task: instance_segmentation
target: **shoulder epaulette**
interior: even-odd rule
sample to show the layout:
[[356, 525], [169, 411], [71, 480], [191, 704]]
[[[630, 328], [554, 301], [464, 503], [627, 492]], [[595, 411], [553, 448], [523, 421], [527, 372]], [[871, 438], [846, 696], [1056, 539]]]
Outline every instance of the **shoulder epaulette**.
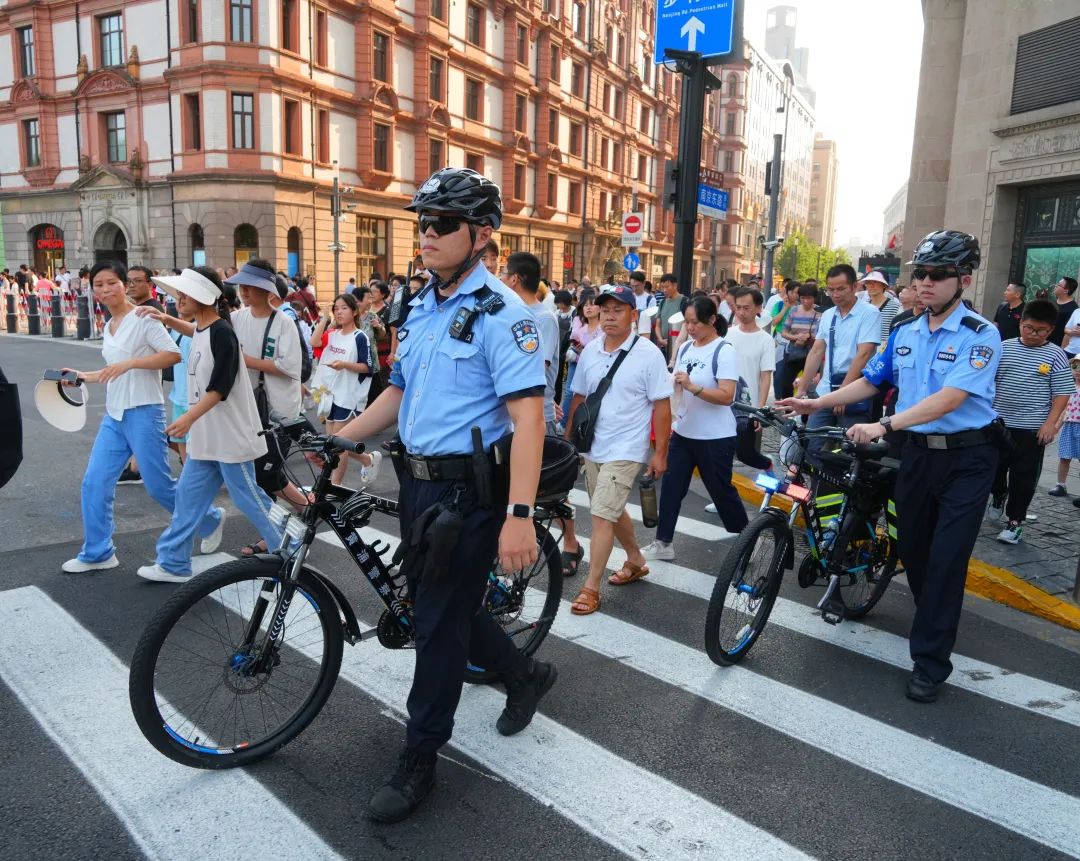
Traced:
[[990, 324], [978, 317], [967, 315], [962, 318], [961, 325], [966, 327], [977, 333], [980, 333], [986, 329]]

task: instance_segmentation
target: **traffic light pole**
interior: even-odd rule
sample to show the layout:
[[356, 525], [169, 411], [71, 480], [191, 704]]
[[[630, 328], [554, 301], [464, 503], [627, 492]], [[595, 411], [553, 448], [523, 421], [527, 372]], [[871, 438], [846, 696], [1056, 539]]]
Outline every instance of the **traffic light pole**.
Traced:
[[763, 281], [762, 287], [766, 296], [771, 293], [773, 285], [773, 275], [776, 247], [779, 198], [780, 194], [782, 149], [783, 145], [783, 135], [778, 133], [774, 135], [774, 152], [771, 164], [769, 208], [767, 236], [768, 238], [764, 246], [765, 250]]
[[719, 88], [720, 82], [707, 68], [701, 54], [697, 52], [665, 49], [665, 59], [674, 61], [678, 72], [683, 73], [683, 88], [680, 108], [679, 145], [675, 183], [674, 219], [675, 224], [674, 271], [680, 292], [689, 296], [693, 291], [693, 255], [698, 214], [698, 187], [700, 178], [701, 132], [704, 125], [704, 102], [707, 88]]
[[334, 266], [334, 276], [333, 289], [330, 295], [336, 295], [340, 288], [341, 283], [340, 274], [340, 253], [341, 249], [340, 234], [341, 198], [338, 178], [336, 174], [332, 181], [331, 211], [333, 222], [333, 242], [332, 247]]

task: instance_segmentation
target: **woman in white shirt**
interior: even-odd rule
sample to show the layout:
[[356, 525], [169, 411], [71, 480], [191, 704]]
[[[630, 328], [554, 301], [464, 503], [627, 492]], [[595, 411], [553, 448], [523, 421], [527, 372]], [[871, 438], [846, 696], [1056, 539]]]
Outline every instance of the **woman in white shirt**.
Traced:
[[192, 576], [191, 557], [192, 540], [199, 527], [200, 513], [210, 504], [224, 482], [234, 504], [256, 528], [269, 549], [281, 546], [281, 532], [269, 521], [270, 499], [256, 482], [255, 461], [267, 451], [253, 391], [242, 358], [240, 343], [229, 321], [228, 301], [222, 299], [222, 282], [215, 271], [207, 266], [184, 270], [179, 276], [155, 277], [152, 281], [176, 299], [180, 313], [193, 316], [195, 326], [187, 364], [189, 410], [164, 429], [172, 437], [188, 436], [187, 457], [177, 485], [176, 504], [173, 520], [157, 541], [155, 564], [141, 566], [136, 573], [144, 579], [160, 582], [184, 583]]
[[[358, 301], [353, 294], [341, 294], [334, 299], [331, 310], [333, 323], [320, 363], [320, 383], [330, 390], [333, 404], [327, 418], [327, 429], [330, 434], [335, 434], [365, 409], [372, 380], [372, 369], [370, 363], [371, 347], [367, 337], [359, 327], [361, 311]], [[382, 456], [380, 451], [361, 454], [357, 458], [362, 464], [360, 480], [365, 486], [374, 480]], [[344, 479], [349, 459], [344, 457], [332, 476], [333, 483], [340, 485]], [[323, 318], [316, 327], [313, 338], [318, 340], [330, 324], [330, 318]]]
[[[113, 507], [117, 479], [133, 454], [137, 458], [148, 494], [171, 514], [174, 510], [177, 486], [169, 468], [161, 371], [180, 361], [180, 350], [159, 321], [137, 315], [126, 295], [127, 273], [122, 263], [100, 262], [89, 273], [95, 301], [107, 307], [111, 318], [104, 328], [102, 354], [107, 366], [98, 371], [76, 371], [87, 382], [106, 384], [105, 412], [90, 457], [80, 493], [85, 540], [77, 557], [62, 564], [63, 572], [78, 573], [113, 568], [120, 564], [115, 554]], [[196, 520], [196, 529], [203, 538], [202, 552], [213, 552], [220, 542], [224, 510], [213, 508], [209, 499]]]
[[738, 534], [747, 524], [748, 518], [737, 491], [732, 484], [732, 471], [736, 445], [736, 420], [731, 408], [739, 376], [739, 359], [734, 348], [719, 336], [717, 305], [708, 297], [697, 297], [688, 304], [684, 312], [684, 326], [689, 338], [676, 355], [674, 369], [675, 397], [679, 399], [668, 456], [668, 468], [662, 479], [656, 539], [641, 552], [650, 560], [671, 560], [675, 558], [672, 541], [682, 502], [688, 490], [694, 470], [698, 470], [727, 531]]

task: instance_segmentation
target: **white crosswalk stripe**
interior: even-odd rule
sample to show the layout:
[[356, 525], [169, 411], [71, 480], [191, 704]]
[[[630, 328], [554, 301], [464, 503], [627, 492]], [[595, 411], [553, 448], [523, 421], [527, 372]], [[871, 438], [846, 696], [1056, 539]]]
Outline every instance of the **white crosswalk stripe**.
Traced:
[[[159, 756], [139, 734], [127, 706], [127, 668], [89, 631], [37, 587], [0, 592], [0, 677], [115, 813], [147, 858], [195, 857], [205, 853], [206, 834], [213, 834], [214, 857], [237, 858], [265, 850], [280, 857], [335, 858], [340, 856], [291, 808], [244, 771], [194, 772]], [[617, 673], [637, 673], [701, 704], [699, 725], [725, 727], [738, 720], [758, 734], [774, 732], [807, 751], [907, 793], [1010, 835], [1014, 846], [1027, 841], [1080, 858], [1080, 799], [1048, 769], [1017, 773], [992, 750], [977, 753], [861, 713], [845, 705], [755, 671], [752, 665], [717, 669], [696, 643], [686, 644], [605, 612], [577, 618], [564, 599], [549, 638], [558, 651], [582, 649], [601, 657]], [[507, 740], [493, 728], [504, 697], [500, 688], [465, 686], [447, 758], [468, 757], [521, 795], [521, 805], [536, 801], [611, 848], [630, 857], [795, 859], [829, 855], [792, 837], [782, 825], [767, 826], [698, 786], [693, 790], [639, 763], [637, 753], [611, 749], [608, 725], [567, 725], [540, 712], [526, 731]], [[951, 685], [980, 696], [980, 701], [1049, 718], [1063, 733], [1080, 724], [1080, 692], [970, 656], [955, 655]], [[910, 668], [906, 639], [861, 622], [827, 626], [809, 606], [780, 597], [769, 622], [778, 641], [795, 634], [892, 667]], [[413, 654], [366, 642], [345, 651], [339, 678], [375, 701], [374, 712], [401, 719], [412, 678]], [[652, 586], [707, 601], [715, 578], [689, 566], [653, 561], [643, 594], [659, 595]], [[693, 553], [729, 536], [716, 525], [680, 518], [687, 555], [706, 568], [711, 552]], [[196, 574], [237, 557], [219, 553], [193, 559]], [[365, 527], [364, 540], [381, 539], [396, 548], [397, 535]], [[333, 532], [318, 534], [337, 559], [342, 547]], [[343, 558], [326, 569], [349, 579], [352, 565]], [[616, 547], [610, 565], [617, 568], [626, 555]], [[770, 648], [768, 629], [757, 649]], [[218, 599], [237, 609], [227, 591]]]
[[103, 797], [147, 857], [166, 859], [212, 857], [239, 861], [256, 857], [335, 859], [341, 858], [285, 805], [261, 789], [257, 781], [242, 771], [197, 772], [166, 759], [144, 741], [129, 710], [127, 694], [128, 669], [99, 641], [42, 591], [32, 585], [0, 593], [0, 676], [53, 741]]
[[[953, 654], [954, 671], [947, 684], [1047, 717], [1080, 727], [1080, 698], [1070, 689], [960, 654]], [[846, 621], [834, 626], [823, 622], [819, 613], [807, 606], [778, 596], [767, 625], [775, 625], [904, 669], [910, 669], [912, 663], [907, 640], [890, 633], [859, 622]], [[651, 560], [647, 582], [707, 600], [711, 597], [715, 579], [707, 574], [672, 563]], [[616, 546], [611, 553], [609, 567], [623, 565], [626, 553]], [[758, 648], [767, 648], [768, 626]], [[590, 539], [580, 538], [581, 544], [588, 549]]]

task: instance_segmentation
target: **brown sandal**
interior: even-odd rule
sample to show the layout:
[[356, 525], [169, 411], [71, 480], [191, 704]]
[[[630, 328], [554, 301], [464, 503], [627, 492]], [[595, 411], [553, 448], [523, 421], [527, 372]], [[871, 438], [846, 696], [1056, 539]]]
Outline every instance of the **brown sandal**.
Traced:
[[650, 574], [648, 565], [639, 566], [627, 561], [620, 570], [613, 574], [608, 579], [609, 584], [618, 586], [627, 585], [636, 581]]
[[[578, 596], [574, 599], [571, 605], [571, 613], [577, 615], [588, 615], [594, 613], [599, 609], [600, 603], [600, 595], [598, 590], [594, 590], [586, 587], [582, 587], [579, 592]], [[579, 610], [579, 606], [585, 608]]]

